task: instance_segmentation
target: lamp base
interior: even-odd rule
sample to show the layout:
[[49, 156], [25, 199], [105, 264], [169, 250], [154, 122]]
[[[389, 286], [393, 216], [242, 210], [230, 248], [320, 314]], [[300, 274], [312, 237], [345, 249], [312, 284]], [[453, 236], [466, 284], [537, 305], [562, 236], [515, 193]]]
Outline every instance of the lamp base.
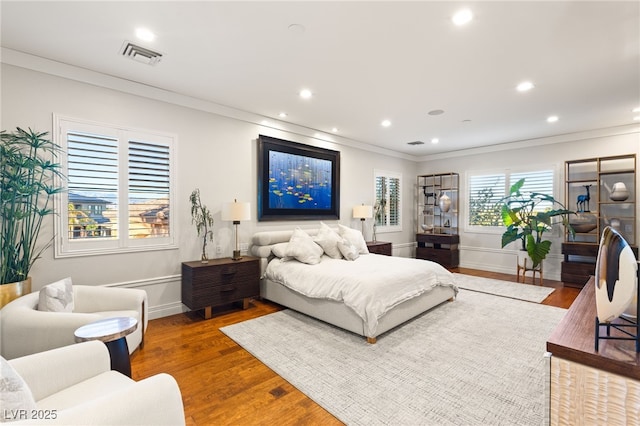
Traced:
[[241, 251], [239, 250], [234, 250], [233, 253], [232, 260], [240, 260], [242, 259], [241, 255]]

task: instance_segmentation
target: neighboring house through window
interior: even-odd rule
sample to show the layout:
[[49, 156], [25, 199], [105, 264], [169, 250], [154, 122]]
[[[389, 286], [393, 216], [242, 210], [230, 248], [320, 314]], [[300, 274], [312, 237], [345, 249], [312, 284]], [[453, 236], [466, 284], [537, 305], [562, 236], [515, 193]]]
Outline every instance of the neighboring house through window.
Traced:
[[56, 257], [113, 252], [175, 248], [175, 228], [172, 224], [170, 211], [174, 200], [174, 175], [173, 171], [175, 140], [174, 135], [137, 130], [120, 126], [100, 124], [69, 118], [55, 117], [58, 143], [63, 149], [64, 155], [61, 161], [69, 190], [59, 195], [60, 213], [66, 205], [66, 214], [59, 214], [56, 223]]

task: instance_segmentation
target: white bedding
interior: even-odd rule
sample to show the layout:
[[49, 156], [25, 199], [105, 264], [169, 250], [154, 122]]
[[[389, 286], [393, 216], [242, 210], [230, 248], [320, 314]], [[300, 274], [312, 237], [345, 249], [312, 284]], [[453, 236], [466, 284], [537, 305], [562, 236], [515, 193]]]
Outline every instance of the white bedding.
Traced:
[[354, 262], [334, 258], [324, 255], [320, 263], [313, 265], [306, 264], [292, 259], [286, 260], [275, 258], [267, 266], [264, 277], [272, 281], [283, 285], [308, 297], [334, 300], [344, 303], [363, 319], [368, 335], [375, 336], [379, 319], [392, 308], [401, 303], [429, 291], [438, 285], [452, 287], [457, 295], [453, 274], [437, 263], [416, 259], [370, 254], [359, 256]]

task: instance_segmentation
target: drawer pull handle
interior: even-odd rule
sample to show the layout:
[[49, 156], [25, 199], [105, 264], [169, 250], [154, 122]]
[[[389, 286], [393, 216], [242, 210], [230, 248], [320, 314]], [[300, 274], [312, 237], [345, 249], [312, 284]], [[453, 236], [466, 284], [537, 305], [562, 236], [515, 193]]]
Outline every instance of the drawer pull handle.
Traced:
[[227, 285], [225, 286], [221, 286], [220, 289], [221, 292], [227, 292], [236, 290], [234, 285]]
[[222, 275], [232, 275], [236, 273], [236, 270], [234, 269], [226, 269], [221, 272]]

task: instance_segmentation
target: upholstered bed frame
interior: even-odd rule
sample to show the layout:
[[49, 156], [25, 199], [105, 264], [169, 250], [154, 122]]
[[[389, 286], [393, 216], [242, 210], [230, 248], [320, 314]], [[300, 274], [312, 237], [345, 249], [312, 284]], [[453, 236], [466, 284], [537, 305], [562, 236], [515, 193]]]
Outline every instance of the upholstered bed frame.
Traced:
[[[310, 298], [293, 291], [286, 287], [265, 278], [261, 278], [260, 287], [261, 297], [302, 313], [365, 337], [369, 343], [375, 343], [378, 336], [436, 306], [446, 301], [452, 301], [456, 295], [451, 287], [438, 286], [431, 291], [399, 304], [380, 318], [375, 335], [367, 336], [363, 319], [358, 316], [353, 310], [342, 303], [326, 299]], [[268, 263], [273, 257], [271, 249], [275, 244], [288, 242], [294, 231], [268, 231], [256, 233], [252, 239], [251, 254], [261, 259], [261, 276], [263, 275]], [[312, 236], [317, 234], [318, 229], [304, 230]]]

